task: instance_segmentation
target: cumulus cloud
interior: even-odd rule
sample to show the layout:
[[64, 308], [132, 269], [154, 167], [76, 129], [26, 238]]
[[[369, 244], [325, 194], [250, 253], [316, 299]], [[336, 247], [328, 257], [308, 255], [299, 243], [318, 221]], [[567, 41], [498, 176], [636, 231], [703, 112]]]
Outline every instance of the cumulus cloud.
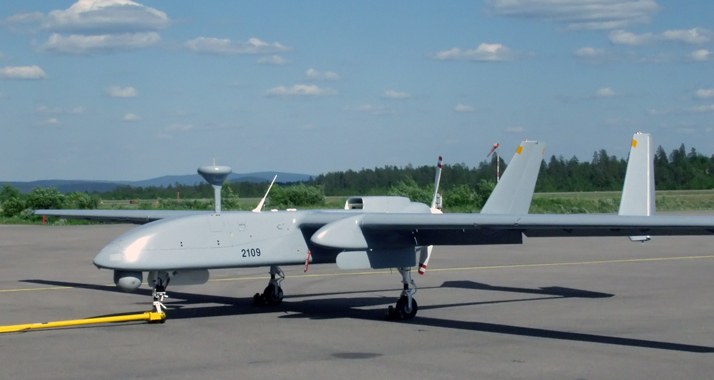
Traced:
[[695, 93], [695, 97], [702, 99], [710, 98], [714, 97], [714, 89], [698, 89]]
[[616, 30], [609, 33], [609, 38], [610, 42], [614, 44], [634, 46], [643, 45], [649, 44], [654, 42], [656, 38], [652, 33], [641, 34], [639, 35], [623, 30]]
[[526, 130], [522, 127], [520, 126], [516, 126], [512, 127], [508, 127], [505, 131], [508, 133], [522, 133]]
[[437, 60], [460, 60], [483, 61], [506, 61], [518, 59], [521, 55], [504, 46], [501, 44], [494, 44], [482, 43], [475, 49], [462, 50], [459, 48], [454, 48], [436, 53], [433, 58]]
[[47, 74], [38, 66], [34, 65], [32, 66], [10, 66], [0, 69], [0, 77], [6, 79], [29, 80], [37, 80], [44, 79], [48, 78]]
[[306, 80], [317, 81], [325, 80], [330, 81], [336, 81], [340, 79], [340, 77], [337, 73], [328, 71], [324, 72], [320, 72], [312, 68], [305, 71]]
[[140, 116], [137, 115], [132, 113], [128, 113], [124, 115], [122, 120], [128, 122], [132, 122], [141, 120]]
[[599, 98], [607, 98], [616, 96], [617, 94], [615, 91], [608, 87], [604, 88], [601, 88], [596, 91], [595, 96]]
[[346, 111], [351, 111], [370, 114], [375, 115], [384, 115], [393, 113], [393, 109], [390, 107], [381, 105], [362, 104], [364, 105], [352, 106], [347, 106], [342, 109]]
[[290, 62], [286, 60], [282, 57], [278, 55], [269, 55], [271, 56], [266, 56], [259, 58], [256, 62], [257, 64], [262, 65], [285, 65], [289, 63]]
[[593, 64], [595, 65], [607, 63], [611, 63], [621, 61], [622, 57], [616, 54], [607, 51], [603, 49], [596, 48], [590, 47], [584, 47], [579, 49], [574, 52], [574, 56], [579, 60], [584, 63]]
[[99, 52], [107, 52], [125, 50], [135, 50], [149, 47], [157, 43], [162, 39], [157, 32], [149, 32], [148, 33], [87, 35], [77, 35], [63, 36], [56, 33], [51, 35], [46, 42], [38, 46], [37, 50], [43, 52], [61, 54], [81, 54]]
[[60, 123], [58, 119], [56, 118], [49, 118], [51, 119], [47, 119], [44, 123], [46, 125], [56, 125]]
[[119, 86], [110, 86], [106, 91], [107, 94], [112, 97], [127, 98], [136, 97], [139, 95], [137, 90], [133, 87], [130, 86], [123, 88]]
[[708, 61], [710, 60], [712, 56], [712, 52], [708, 50], [704, 49], [702, 49], [694, 52], [690, 54], [690, 59], [694, 61], [700, 61], [698, 62]]
[[265, 95], [269, 97], [317, 97], [335, 95], [336, 91], [329, 88], [321, 88], [315, 85], [309, 85], [297, 84], [291, 87], [280, 86], [272, 88], [266, 91]]
[[262, 41], [256, 38], [251, 38], [246, 42], [235, 42], [228, 39], [211, 38], [203, 37], [199, 37], [195, 39], [186, 41], [184, 46], [195, 53], [201, 54], [224, 55], [251, 54], [267, 54], [290, 51], [291, 49], [277, 42], [270, 44]]
[[665, 40], [673, 41], [677, 41], [689, 44], [701, 44], [710, 42], [714, 37], [714, 33], [706, 29], [700, 28], [695, 28], [687, 30], [669, 30], [662, 33], [661, 38]]
[[609, 37], [610, 43], [624, 45], [635, 46], [651, 44], [657, 41], [669, 41], [680, 42], [688, 44], [703, 44], [711, 41], [713, 36], [712, 32], [706, 29], [698, 28], [687, 30], [668, 30], [659, 35], [655, 35], [651, 33], [640, 34], [636, 34], [622, 30], [615, 30], [610, 33]]
[[165, 13], [144, 5], [128, 0], [79, 0], [65, 10], [53, 10], [46, 15], [38, 12], [16, 14], [6, 19], [6, 23], [12, 26], [36, 24], [40, 30], [55, 32], [64, 32], [89, 34], [121, 33], [164, 29], [172, 22]]
[[382, 94], [382, 98], [391, 99], [398, 99], [398, 100], [410, 98], [411, 97], [411, 93], [407, 92], [400, 92], [392, 90], [387, 90]]
[[457, 104], [454, 109], [455, 112], [474, 112], [474, 107], [469, 105]]
[[650, 22], [652, 16], [658, 12], [660, 7], [655, 0], [487, 0], [488, 7], [497, 15], [554, 22], [565, 25], [567, 29], [577, 30], [588, 29], [612, 29], [621, 28], [633, 24]]

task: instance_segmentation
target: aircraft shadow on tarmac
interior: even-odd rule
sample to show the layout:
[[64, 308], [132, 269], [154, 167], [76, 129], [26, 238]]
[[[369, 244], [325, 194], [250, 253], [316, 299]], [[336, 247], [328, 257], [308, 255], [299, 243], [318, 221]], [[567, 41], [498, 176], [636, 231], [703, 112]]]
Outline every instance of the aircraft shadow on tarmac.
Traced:
[[[279, 318], [294, 318], [327, 319], [349, 318], [365, 320], [384, 320], [385, 311], [381, 309], [359, 309], [361, 308], [392, 304], [395, 297], [363, 297], [296, 300], [297, 298], [319, 296], [311, 294], [286, 298], [279, 306], [265, 307], [252, 307], [252, 297], [240, 298], [189, 293], [172, 291], [170, 300], [166, 303], [170, 320], [175, 320], [282, 312], [286, 314]], [[605, 344], [696, 353], [714, 353], [713, 347], [581, 333], [480, 322], [451, 320], [418, 316], [414, 319], [400, 323], [413, 325], [454, 329], [469, 331]], [[536, 289], [499, 287], [468, 281], [446, 281], [441, 287], [502, 291], [544, 295], [545, 297], [511, 300], [489, 301], [447, 305], [437, 305], [421, 306], [420, 310], [438, 309], [451, 307], [559, 299], [571, 297], [598, 298], [612, 297], [612, 294], [557, 287], [551, 287]], [[21, 282], [64, 287], [122, 293], [119, 289], [113, 286], [32, 279]], [[138, 289], [135, 293], [147, 297], [151, 295], [151, 291], [147, 289]], [[210, 306], [184, 307], [199, 304], [219, 304]], [[327, 293], [331, 295], [368, 292], [347, 292], [343, 293]]]

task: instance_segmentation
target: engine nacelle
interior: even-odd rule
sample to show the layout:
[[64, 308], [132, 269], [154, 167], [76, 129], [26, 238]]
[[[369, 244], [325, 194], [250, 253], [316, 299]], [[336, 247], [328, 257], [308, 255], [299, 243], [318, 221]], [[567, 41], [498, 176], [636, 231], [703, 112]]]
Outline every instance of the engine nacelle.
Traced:
[[139, 288], [143, 280], [143, 273], [134, 271], [126, 271], [114, 270], [114, 282], [118, 288], [126, 292], [132, 292]]

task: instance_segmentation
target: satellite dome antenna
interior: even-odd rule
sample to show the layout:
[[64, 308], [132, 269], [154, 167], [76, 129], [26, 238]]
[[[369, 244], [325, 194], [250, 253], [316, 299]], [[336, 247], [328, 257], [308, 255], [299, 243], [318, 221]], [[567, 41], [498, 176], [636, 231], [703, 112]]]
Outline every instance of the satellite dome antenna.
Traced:
[[208, 165], [199, 167], [197, 171], [214, 189], [214, 209], [215, 215], [219, 216], [221, 211], [221, 192], [222, 186], [228, 176], [233, 170], [227, 166], [216, 166], [215, 157], [214, 157], [212, 166]]

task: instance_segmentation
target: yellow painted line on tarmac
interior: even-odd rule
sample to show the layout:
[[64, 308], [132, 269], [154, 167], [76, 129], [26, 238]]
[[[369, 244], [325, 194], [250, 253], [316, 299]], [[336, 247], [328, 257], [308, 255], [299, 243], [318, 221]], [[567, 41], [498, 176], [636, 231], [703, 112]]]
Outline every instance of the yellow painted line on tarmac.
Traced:
[[[552, 263], [518, 264], [507, 265], [487, 266], [462, 267], [440, 268], [428, 269], [427, 272], [442, 272], [453, 271], [474, 270], [497, 269], [536, 267], [562, 266], [573, 265], [586, 265], [616, 263], [641, 262], [666, 261], [692, 259], [709, 259], [714, 258], [714, 254], [704, 256], [693, 256], [675, 257], [653, 258], [627, 259], [578, 262]], [[387, 270], [373, 270], [364, 272], [346, 272], [315, 274], [310, 274], [291, 276], [291, 279], [301, 278], [330, 277], [340, 276], [367, 275], [388, 274], [394, 272]], [[270, 278], [267, 276], [261, 276], [259, 277], [244, 277], [217, 279], [212, 279], [208, 282], [217, 281], [237, 281]]]
[[[502, 269], [517, 268], [551, 267], [560, 266], [585, 265], [602, 264], [625, 263], [667, 261], [701, 259], [713, 259], [714, 255], [706, 255], [704, 256], [692, 256], [672, 257], [650, 258], [607, 260], [595, 261], [573, 262], [549, 263], [520, 264], [504, 265], [462, 267], [438, 268], [428, 269], [428, 272], [442, 272], [472, 270]], [[314, 274], [307, 274], [290, 276], [291, 279], [310, 278], [318, 278], [344, 276], [353, 276], [372, 275], [389, 274], [394, 272], [389, 270], [374, 270], [362, 272], [345, 272]], [[0, 290], [1, 293], [28, 291], [58, 290], [76, 288], [69, 286], [58, 286], [54, 287], [29, 288]], [[269, 279], [269, 276], [250, 276], [246, 277], [225, 278], [217, 279], [210, 279], [209, 282], [244, 281]], [[103, 285], [109, 287], [114, 287], [114, 284]]]

